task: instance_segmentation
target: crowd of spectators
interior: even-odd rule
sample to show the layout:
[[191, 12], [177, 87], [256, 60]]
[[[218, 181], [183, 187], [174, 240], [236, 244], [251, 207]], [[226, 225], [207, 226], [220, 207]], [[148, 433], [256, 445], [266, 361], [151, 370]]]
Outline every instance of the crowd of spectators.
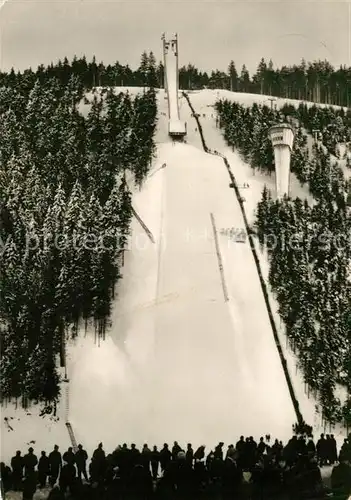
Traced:
[[[226, 450], [223, 441], [208, 453], [204, 445], [194, 450], [190, 443], [184, 449], [175, 441], [171, 449], [166, 443], [160, 451], [155, 445], [150, 449], [146, 443], [140, 451], [135, 444], [118, 446], [112, 453], [106, 455], [101, 442], [93, 453], [90, 464], [88, 454], [80, 443], [75, 450], [71, 447], [61, 455], [58, 444], [49, 454], [42, 450], [39, 460], [31, 446], [24, 457], [19, 450], [11, 460], [10, 467], [1, 462], [1, 479], [3, 491], [21, 491], [23, 500], [32, 500], [38, 488], [42, 490], [50, 486], [47, 500], [118, 500], [179, 499], [188, 500], [215, 499], [284, 499], [288, 500], [326, 498], [347, 499], [351, 493], [351, 433], [345, 440], [339, 452], [333, 435], [322, 435], [315, 445], [313, 439], [294, 435], [286, 445], [276, 439], [272, 442], [269, 435], [260, 438], [258, 444], [252, 437], [241, 436], [236, 445], [230, 444]], [[331, 488], [326, 487], [322, 481], [321, 466], [332, 465]]]

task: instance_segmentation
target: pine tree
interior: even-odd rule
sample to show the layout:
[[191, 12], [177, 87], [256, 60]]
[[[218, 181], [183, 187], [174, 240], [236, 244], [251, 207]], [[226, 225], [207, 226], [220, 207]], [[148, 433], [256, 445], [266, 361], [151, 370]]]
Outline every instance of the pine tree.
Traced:
[[138, 70], [138, 72], [140, 75], [142, 85], [145, 87], [148, 85], [149, 71], [149, 59], [146, 51], [144, 51], [141, 56], [141, 61]]
[[239, 90], [242, 92], [249, 92], [250, 88], [250, 76], [245, 64], [242, 67], [242, 68], [239, 80]]
[[147, 64], [147, 72], [148, 70], [147, 79], [147, 83], [149, 87], [157, 87], [158, 80], [157, 77], [156, 59], [152, 51], [149, 54]]
[[234, 61], [232, 60], [229, 65], [228, 70], [229, 77], [230, 81], [230, 90], [235, 92], [236, 91], [238, 90], [238, 76], [235, 65]]

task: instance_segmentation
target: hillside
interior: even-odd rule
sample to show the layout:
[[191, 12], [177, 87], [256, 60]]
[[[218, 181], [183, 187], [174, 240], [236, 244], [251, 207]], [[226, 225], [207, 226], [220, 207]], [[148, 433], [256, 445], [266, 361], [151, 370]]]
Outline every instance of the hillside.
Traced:
[[[228, 188], [229, 181], [220, 162], [203, 152], [197, 126], [184, 98], [180, 98], [180, 114], [188, 123], [187, 144], [172, 146], [167, 135], [166, 105], [163, 90], [158, 90], [158, 125], [156, 133], [157, 154], [147, 181], [141, 191], [135, 190], [133, 205], [155, 238], [157, 245], [151, 244], [135, 218], [132, 224], [132, 234], [136, 235], [125, 255], [125, 264], [107, 340], [96, 346], [92, 330], [70, 345], [68, 373], [70, 380], [69, 409], [62, 403], [57, 411], [61, 421], [57, 423], [45, 417], [46, 426], [33, 407], [29, 414], [10, 405], [2, 409], [2, 455], [7, 461], [15, 449], [25, 449], [31, 440], [35, 440], [35, 448], [49, 448], [58, 440], [63, 448], [69, 444], [64, 422], [68, 412], [78, 440], [83, 441], [89, 452], [102, 439], [107, 449], [117, 445], [109, 430], [115, 426], [117, 435], [140, 444], [145, 441], [162, 442], [175, 435], [185, 440], [190, 433], [195, 444], [203, 442], [207, 435], [209, 445], [222, 438], [230, 440], [233, 430], [256, 435], [270, 431], [282, 439], [289, 437], [294, 418], [281, 385], [284, 381], [279, 366], [269, 327], [262, 329], [266, 321], [264, 309], [260, 312], [254, 273], [247, 262], [246, 245], [230, 244], [225, 233], [219, 235], [228, 282], [235, 304], [225, 312], [210, 302], [217, 301], [220, 294], [213, 261], [213, 277], [204, 283], [197, 260], [188, 259], [188, 251], [182, 255], [180, 244], [168, 230], [181, 232], [188, 223], [190, 234], [195, 234], [195, 252], [202, 252], [205, 266], [207, 237], [211, 239], [210, 212], [218, 213], [219, 230], [234, 227], [241, 230], [244, 225], [236, 212], [234, 195]], [[214, 105], [219, 97], [250, 105], [254, 102], [267, 104], [268, 97], [217, 90], [189, 91], [190, 100], [200, 117], [208, 147], [224, 154], [228, 159], [241, 189], [250, 223], [254, 220], [256, 206], [264, 185], [274, 188], [274, 177], [253, 172], [225, 143], [216, 124]], [[318, 433], [322, 431], [313, 398], [308, 398], [293, 355], [286, 349], [289, 368], [304, 417]], [[160, 263], [158, 249], [161, 244], [160, 223], [165, 224], [163, 236], [167, 239], [167, 253], [162, 261], [164, 268], [162, 281], [157, 285], [155, 271]], [[313, 200], [307, 189], [292, 175], [291, 194], [306, 199], [313, 205]], [[197, 407], [208, 415], [208, 421], [220, 421], [221, 436], [209, 427], [199, 426]], [[234, 410], [248, 405], [243, 394], [251, 392], [252, 409], [248, 410], [250, 418]], [[200, 322], [203, 312], [198, 295], [205, 293], [208, 303], [207, 322]], [[115, 92], [141, 93], [143, 89], [118, 87]], [[157, 329], [159, 337], [155, 336], [154, 307], [160, 307]], [[260, 254], [262, 268], [267, 278], [267, 262], [265, 254]], [[216, 380], [207, 379], [205, 367], [211, 367]], [[159, 286], [160, 306], [155, 305], [153, 296]], [[218, 383], [222, 389], [214, 401], [206, 398], [216, 393]], [[281, 343], [285, 346], [284, 327], [280, 323]], [[260, 398], [261, 415], [257, 415], [256, 398]], [[289, 100], [277, 99], [276, 106], [281, 107]], [[81, 103], [82, 114], [88, 111], [90, 105]], [[238, 336], [235, 341], [230, 337], [233, 326]], [[14, 431], [9, 431], [4, 418], [8, 418]], [[196, 319], [189, 320], [190, 311], [196, 312]], [[165, 162], [169, 167], [166, 172], [159, 170]], [[342, 438], [340, 430], [335, 432], [337, 439]], [[276, 309], [275, 300], [271, 297], [272, 307]], [[189, 390], [189, 396], [184, 396], [185, 387]], [[269, 358], [270, 369], [264, 368]], [[173, 394], [167, 404], [167, 394]], [[92, 92], [85, 96], [91, 101]], [[227, 319], [222, 325], [219, 317]]]

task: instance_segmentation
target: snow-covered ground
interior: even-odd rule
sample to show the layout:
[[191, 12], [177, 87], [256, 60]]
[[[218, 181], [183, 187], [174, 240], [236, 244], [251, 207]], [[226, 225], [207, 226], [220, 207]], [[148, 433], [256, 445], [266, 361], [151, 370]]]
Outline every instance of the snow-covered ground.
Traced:
[[[36, 454], [43, 449], [50, 450], [56, 442], [64, 450], [70, 444], [64, 422], [68, 417], [77, 439], [91, 452], [101, 440], [108, 451], [123, 442], [158, 444], [175, 439], [184, 445], [190, 440], [195, 446], [206, 444], [209, 448], [222, 439], [228, 444], [236, 441], [240, 434], [259, 436], [269, 433], [283, 440], [290, 438], [292, 425], [296, 420], [271, 330], [251, 251], [247, 243], [233, 243], [224, 230], [244, 226], [239, 206], [229, 185], [230, 179], [221, 159], [203, 152], [195, 121], [184, 98], [180, 96], [180, 116], [188, 125], [187, 144], [171, 144], [167, 134], [168, 116], [164, 90], [158, 92], [159, 123], [156, 136], [157, 157], [144, 188], [133, 195], [133, 206], [153, 235], [155, 244], [147, 236], [137, 220], [133, 218], [131, 235], [112, 319], [112, 327], [105, 342], [96, 345], [94, 335], [89, 331], [70, 346], [68, 354], [69, 406], [67, 414], [64, 397], [58, 411], [61, 420], [56, 423], [39, 417], [33, 408], [30, 416], [10, 405], [1, 409], [1, 458], [7, 462], [17, 448], [25, 452], [33, 439]], [[189, 95], [196, 111], [207, 116], [201, 120], [208, 146], [225, 154], [239, 183], [248, 182], [250, 187], [243, 191], [250, 222], [264, 184], [274, 188], [274, 178], [255, 173], [226, 146], [215, 124], [213, 105], [218, 96], [216, 91], [207, 90]], [[308, 421], [318, 422], [313, 413], [313, 401], [306, 398], [298, 377], [293, 378], [297, 395], [302, 398], [302, 412]], [[307, 191], [292, 177], [291, 184], [292, 194], [309, 198]], [[225, 300], [218, 259], [223, 263], [223, 277], [229, 300]], [[213, 230], [213, 219], [218, 233], [218, 249]], [[288, 361], [294, 376], [294, 360], [292, 354]], [[13, 418], [9, 432], [4, 417]], [[248, 102], [249, 94], [236, 94]], [[142, 89], [129, 88], [133, 95]]]
[[[211, 106], [218, 98], [240, 103], [241, 105], [252, 106], [253, 103], [264, 105], [271, 106], [271, 102], [272, 96], [237, 92], [232, 92], [228, 90], [216, 89], [207, 89], [203, 90], [187, 91], [193, 102], [193, 96], [199, 96], [199, 99], [206, 103], [206, 105]], [[307, 107], [311, 107], [317, 103], [306, 101], [302, 101], [294, 99], [280, 98], [273, 97], [273, 104], [279, 109], [286, 104], [289, 104], [297, 107], [302, 103], [307, 105]], [[318, 104], [320, 108], [331, 107], [337, 109], [341, 109], [341, 107], [339, 106], [323, 104]], [[344, 111], [348, 110], [345, 106]]]
[[[230, 163], [232, 171], [241, 189], [241, 193], [245, 201], [245, 208], [249, 223], [253, 223], [255, 219], [255, 210], [265, 184], [275, 194], [275, 177], [259, 173], [253, 171], [250, 166], [243, 162], [239, 155], [226, 144], [220, 130], [216, 128], [215, 113], [209, 103], [214, 102], [225, 95], [227, 91], [211, 91], [216, 97], [212, 99], [200, 93], [196, 93], [189, 95], [195, 111], [200, 114], [200, 119], [207, 146], [212, 150], [216, 150], [225, 155]], [[305, 419], [309, 424], [314, 426], [315, 433], [319, 434], [325, 430], [321, 425], [320, 415], [316, 411], [316, 402], [311, 395], [308, 397], [301, 372], [296, 369], [298, 359], [287, 345], [284, 326], [280, 320], [278, 313], [278, 305], [272, 293], [270, 293], [270, 301], [282, 347], [286, 358], [295, 393], [299, 402], [302, 413]], [[301, 186], [295, 175], [291, 173], [290, 180], [290, 196], [295, 197], [306, 198], [311, 205], [315, 202], [309, 192], [307, 185]], [[262, 252], [257, 244], [257, 252], [260, 259], [260, 266], [269, 290], [268, 275], [269, 267], [266, 252]], [[236, 94], [239, 102], [250, 106], [255, 102], [259, 102], [260, 96], [251, 95], [251, 101], [246, 94]], [[345, 434], [345, 430], [338, 427], [332, 430], [337, 440], [341, 443]], [[285, 100], [278, 99], [277, 107], [283, 106]], [[340, 398], [344, 399], [344, 391], [340, 390]], [[249, 184], [250, 188], [243, 188], [245, 184]], [[241, 101], [238, 99], [243, 96]]]

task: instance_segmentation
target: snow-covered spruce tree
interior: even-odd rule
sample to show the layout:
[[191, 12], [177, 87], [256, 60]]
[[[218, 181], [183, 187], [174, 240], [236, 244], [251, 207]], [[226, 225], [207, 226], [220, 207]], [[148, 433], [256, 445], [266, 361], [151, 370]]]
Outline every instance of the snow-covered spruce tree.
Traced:
[[269, 280], [279, 304], [279, 311], [286, 326], [286, 332], [291, 346], [298, 356], [300, 366], [304, 374], [305, 381], [320, 400], [325, 420], [333, 424], [343, 418], [341, 403], [333, 394], [330, 382], [346, 384], [345, 376], [350, 370], [348, 356], [351, 347], [348, 322], [350, 315], [350, 285], [348, 281], [348, 264], [350, 260], [350, 248], [346, 244], [342, 249], [335, 244], [337, 235], [347, 234], [346, 215], [341, 208], [330, 203], [327, 186], [325, 192], [326, 196], [312, 208], [297, 199], [292, 202], [286, 199], [272, 203], [268, 203], [266, 190], [258, 207], [256, 224], [261, 240], [274, 234], [275, 242], [293, 241], [293, 245], [285, 246], [283, 250], [280, 245], [267, 246], [270, 262]]
[[[138, 175], [141, 182], [151, 160], [154, 146], [153, 139], [156, 116], [156, 101], [154, 92], [150, 90], [134, 104], [129, 95], [108, 93], [105, 103], [96, 98], [86, 119], [79, 112], [78, 103], [82, 96], [82, 87], [79, 79], [69, 77], [63, 87], [59, 79], [41, 79], [30, 77], [23, 86], [0, 90], [0, 123], [2, 138], [0, 146], [1, 169], [0, 236], [6, 247], [1, 253], [0, 297], [1, 352], [0, 367], [3, 377], [2, 398], [21, 398], [25, 406], [32, 400], [43, 403], [47, 411], [54, 408], [60, 392], [58, 362], [63, 366], [65, 359], [65, 346], [69, 332], [77, 333], [81, 320], [93, 321], [99, 334], [103, 335], [108, 324], [115, 284], [120, 275], [118, 266], [119, 238], [127, 239], [131, 214], [130, 193], [122, 180], [124, 171], [142, 165]], [[130, 137], [141, 135], [142, 129], [143, 146], [132, 150]], [[107, 232], [110, 239], [105, 246], [103, 238]], [[60, 70], [67, 71], [63, 63]]]
[[[135, 180], [139, 187], [148, 172], [155, 152], [155, 144], [153, 138], [153, 134], [156, 128], [157, 118], [157, 113], [156, 98], [154, 89], [151, 88], [141, 96], [137, 96], [134, 101], [134, 122], [133, 133], [131, 136], [131, 144], [135, 152], [133, 160], [132, 169], [135, 175]], [[152, 131], [152, 135], [146, 132], [149, 130]], [[134, 157], [136, 153], [137, 158]]]

